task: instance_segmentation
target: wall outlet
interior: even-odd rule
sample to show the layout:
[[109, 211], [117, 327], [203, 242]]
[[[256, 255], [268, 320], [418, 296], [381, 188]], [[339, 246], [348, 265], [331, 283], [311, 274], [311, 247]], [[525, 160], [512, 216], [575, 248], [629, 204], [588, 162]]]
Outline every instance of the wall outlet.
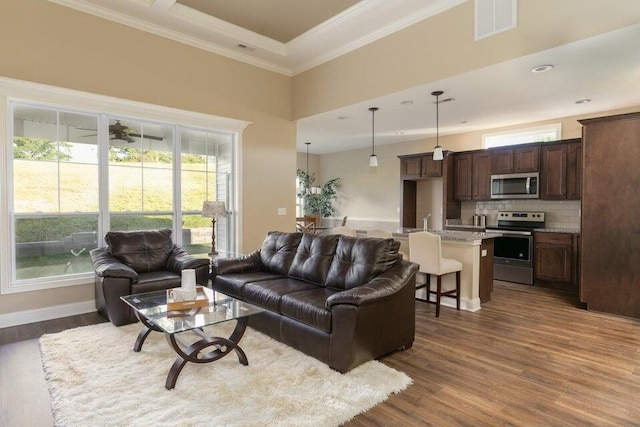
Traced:
[[485, 249], [483, 250], [481, 250], [481, 257], [483, 257], [487, 256], [487, 250]]
[[278, 212], [277, 210], [279, 216], [282, 216], [286, 215], [286, 208], [278, 208]]

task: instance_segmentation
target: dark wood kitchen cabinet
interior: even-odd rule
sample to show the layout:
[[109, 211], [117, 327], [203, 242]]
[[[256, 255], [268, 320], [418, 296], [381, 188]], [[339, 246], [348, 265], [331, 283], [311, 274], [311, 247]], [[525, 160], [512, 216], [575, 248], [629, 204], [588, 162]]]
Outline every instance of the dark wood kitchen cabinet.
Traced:
[[492, 153], [486, 150], [481, 152], [473, 153], [472, 158], [472, 200], [489, 200], [491, 197], [491, 182], [492, 160]]
[[566, 198], [572, 200], [580, 200], [581, 198], [582, 164], [582, 143], [580, 142], [571, 143], [567, 144], [567, 187]]
[[435, 161], [432, 154], [424, 154], [426, 155], [405, 156], [401, 157], [401, 179], [419, 179], [437, 177], [442, 177], [442, 161]]
[[486, 150], [475, 152], [459, 153], [454, 155], [455, 173], [455, 199], [460, 201], [471, 200], [490, 200], [491, 175], [492, 163], [492, 153]]
[[459, 153], [454, 155], [455, 191], [455, 200], [461, 201], [472, 200], [473, 193], [472, 192], [472, 181], [473, 176], [472, 165], [472, 153]]
[[580, 199], [581, 190], [580, 185], [582, 171], [581, 160], [581, 144], [578, 139], [578, 142], [543, 145], [541, 148], [541, 154], [540, 195], [542, 199], [549, 200], [553, 200]]
[[498, 174], [520, 173], [529, 172], [539, 172], [539, 156], [540, 154], [539, 145], [527, 146], [515, 148], [497, 149], [492, 151], [492, 174]]
[[591, 310], [636, 318], [640, 318], [640, 263], [637, 256], [640, 252], [640, 198], [637, 193], [640, 186], [640, 169], [637, 164], [640, 157], [640, 112], [579, 120], [583, 127], [582, 150], [582, 169], [581, 222], [580, 299]]
[[551, 284], [560, 284], [571, 285], [564, 290], [578, 291], [578, 235], [570, 233], [536, 232], [534, 238], [535, 245], [534, 254], [534, 271], [536, 283]]

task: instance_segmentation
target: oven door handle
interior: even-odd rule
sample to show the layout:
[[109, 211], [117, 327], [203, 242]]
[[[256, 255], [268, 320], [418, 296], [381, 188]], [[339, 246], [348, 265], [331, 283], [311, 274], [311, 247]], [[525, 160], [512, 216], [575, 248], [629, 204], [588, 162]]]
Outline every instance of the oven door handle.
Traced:
[[514, 235], [515, 236], [531, 236], [533, 232], [525, 231], [520, 231], [493, 229], [488, 229], [484, 230], [487, 232], [496, 233], [502, 234], [504, 236]]

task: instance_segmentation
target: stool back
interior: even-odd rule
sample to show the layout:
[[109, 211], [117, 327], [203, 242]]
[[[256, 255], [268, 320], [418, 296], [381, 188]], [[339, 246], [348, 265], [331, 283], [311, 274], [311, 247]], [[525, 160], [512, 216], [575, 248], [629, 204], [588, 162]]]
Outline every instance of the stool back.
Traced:
[[409, 252], [410, 260], [420, 265], [419, 271], [424, 273], [440, 275], [442, 254], [441, 247], [441, 236], [427, 232], [409, 233]]

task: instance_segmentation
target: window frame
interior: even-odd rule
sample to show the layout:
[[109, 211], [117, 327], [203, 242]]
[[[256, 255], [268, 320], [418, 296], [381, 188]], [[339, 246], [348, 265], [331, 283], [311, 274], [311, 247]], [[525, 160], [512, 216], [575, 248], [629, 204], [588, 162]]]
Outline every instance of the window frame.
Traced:
[[[536, 142], [552, 141], [561, 139], [562, 131], [562, 123], [552, 123], [543, 125], [520, 128], [497, 132], [482, 134], [482, 149], [507, 147]], [[507, 140], [512, 138], [514, 142], [492, 143], [489, 140], [493, 138]], [[555, 132], [556, 137], [541, 139], [541, 136], [550, 132]]]
[[[13, 280], [15, 268], [15, 215], [13, 201], [13, 104], [27, 105], [72, 113], [95, 115], [102, 117], [126, 117], [136, 120], [166, 124], [174, 126], [174, 136], [178, 128], [195, 128], [213, 132], [222, 132], [231, 136], [232, 188], [228, 189], [232, 194], [229, 203], [230, 225], [234, 230], [233, 241], [238, 243], [240, 234], [235, 225], [240, 215], [240, 209], [236, 202], [240, 187], [238, 161], [243, 131], [250, 122], [171, 108], [38, 84], [0, 78], [0, 164], [5, 172], [0, 188], [0, 225], [11, 231], [0, 236], [0, 294], [7, 294], [91, 284], [93, 280], [93, 273], [84, 273], [73, 275], [52, 276], [35, 280], [31, 279]], [[99, 118], [98, 122], [99, 178], [101, 191], [99, 197], [99, 232], [101, 237], [109, 227], [105, 206], [108, 206], [108, 192], [102, 190], [104, 182], [108, 182], [108, 170], [102, 162], [108, 163], [108, 132]], [[182, 240], [180, 222], [181, 214], [179, 195], [180, 175], [179, 144], [174, 141], [174, 160], [172, 168], [174, 187], [173, 216], [174, 241], [179, 244]], [[105, 244], [100, 237], [99, 245]]]

